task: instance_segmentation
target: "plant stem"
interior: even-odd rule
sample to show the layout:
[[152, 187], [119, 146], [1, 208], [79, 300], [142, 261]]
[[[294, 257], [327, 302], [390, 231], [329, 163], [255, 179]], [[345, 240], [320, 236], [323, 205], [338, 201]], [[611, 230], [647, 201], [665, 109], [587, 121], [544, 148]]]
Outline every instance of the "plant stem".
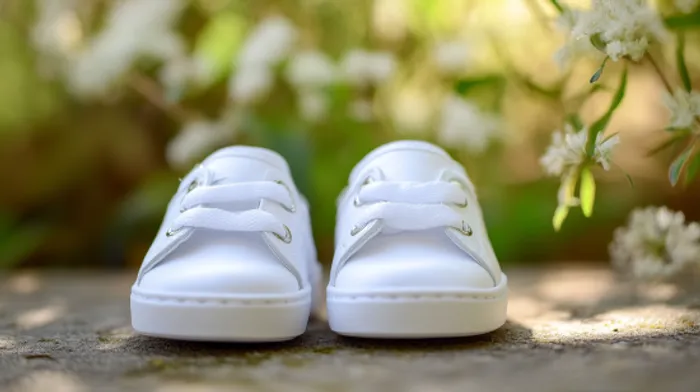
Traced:
[[175, 120], [181, 123], [186, 122], [196, 117], [196, 114], [191, 112], [184, 108], [174, 103], [167, 102], [163, 97], [162, 89], [151, 79], [139, 73], [134, 73], [128, 82], [128, 83], [131, 88], [141, 95], [153, 105], [157, 107], [167, 114]]
[[673, 94], [673, 90], [671, 85], [669, 81], [661, 69], [657, 62], [656, 62], [651, 54], [647, 53], [645, 57], [650, 63], [659, 77], [667, 91], [671, 94]]

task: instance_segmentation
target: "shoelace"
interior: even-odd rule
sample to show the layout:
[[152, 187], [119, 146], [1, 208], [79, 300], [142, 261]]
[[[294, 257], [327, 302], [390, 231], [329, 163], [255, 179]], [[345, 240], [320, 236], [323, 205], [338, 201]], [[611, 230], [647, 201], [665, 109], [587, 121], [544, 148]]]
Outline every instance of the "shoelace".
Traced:
[[353, 229], [351, 234], [355, 235], [373, 221], [381, 220], [385, 228], [397, 231], [408, 231], [423, 230], [441, 227], [448, 227], [456, 229], [466, 235], [471, 235], [471, 229], [464, 221], [458, 209], [467, 207], [467, 196], [462, 185], [456, 182], [439, 181], [427, 182], [407, 182], [375, 181], [364, 184], [360, 187], [353, 202], [355, 207], [359, 207], [357, 223]]
[[291, 231], [274, 214], [258, 209], [254, 209], [239, 211], [230, 211], [220, 208], [206, 207], [207, 204], [244, 202], [257, 202], [263, 199], [271, 200], [283, 206], [286, 210], [293, 212], [296, 207], [289, 188], [281, 181], [256, 181], [248, 182], [216, 185], [218, 184], [196, 186], [192, 187], [181, 201], [181, 213], [174, 220], [168, 236], [185, 228], [201, 228], [224, 231], [261, 232], [270, 232], [284, 242], [291, 242]]

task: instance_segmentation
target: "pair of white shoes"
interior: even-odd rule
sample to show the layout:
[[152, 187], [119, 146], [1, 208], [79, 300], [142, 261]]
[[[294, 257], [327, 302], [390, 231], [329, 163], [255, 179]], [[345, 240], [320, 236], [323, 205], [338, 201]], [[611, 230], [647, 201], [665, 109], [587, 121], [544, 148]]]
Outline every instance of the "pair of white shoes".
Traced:
[[[131, 293], [132, 325], [137, 332], [147, 335], [186, 340], [228, 341], [280, 341], [295, 338], [305, 331], [311, 310], [321, 302], [322, 271], [316, 257], [307, 203], [297, 191], [284, 158], [272, 151], [253, 147], [237, 146], [218, 150], [185, 177], [169, 205], [161, 229], [146, 256]], [[507, 281], [492, 250], [474, 190], [465, 170], [443, 150], [426, 142], [404, 141], [387, 144], [371, 152], [353, 169], [347, 187], [338, 200], [335, 253], [327, 289], [327, 309], [330, 328], [341, 335], [378, 338], [416, 338], [467, 336], [489, 332], [503, 325], [506, 319]]]

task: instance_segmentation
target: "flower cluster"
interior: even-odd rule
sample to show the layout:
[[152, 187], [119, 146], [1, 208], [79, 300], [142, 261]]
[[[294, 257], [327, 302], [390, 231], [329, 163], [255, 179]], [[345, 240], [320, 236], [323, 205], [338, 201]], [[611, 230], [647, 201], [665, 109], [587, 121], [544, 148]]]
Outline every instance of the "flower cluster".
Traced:
[[[661, 41], [666, 35], [662, 20], [656, 12], [649, 7], [646, 0], [591, 0], [591, 6], [589, 10], [578, 10], [571, 14], [571, 39], [566, 46], [573, 46], [577, 40], [587, 40], [613, 60], [616, 61], [624, 57], [637, 61], [641, 59], [647, 51], [650, 44]], [[575, 47], [564, 51], [576, 52]]]
[[337, 77], [336, 66], [329, 57], [320, 51], [312, 50], [306, 50], [295, 54], [290, 61], [286, 69], [286, 77], [289, 83], [297, 89], [298, 106], [302, 118], [309, 121], [317, 121], [323, 118], [327, 114], [329, 103], [329, 99], [324, 89], [336, 81]]
[[452, 40], [450, 41], [445, 41], [437, 42], [433, 50], [433, 59], [439, 71], [446, 75], [454, 75], [464, 70], [470, 55], [469, 50], [465, 43], [457, 40]]
[[[584, 128], [576, 132], [571, 125], [567, 124], [563, 133], [559, 131], [553, 133], [552, 138], [552, 142], [543, 156], [541, 157], [540, 162], [547, 174], [554, 176], [559, 176], [567, 172], [571, 169], [579, 166], [589, 158], [586, 152], [586, 147], [588, 139], [588, 128]], [[598, 134], [596, 140], [594, 153], [591, 159], [598, 164], [605, 170], [609, 170], [612, 152], [613, 147], [619, 143], [619, 137], [616, 135], [605, 139], [602, 134]]]
[[193, 159], [199, 158], [224, 143], [230, 136], [228, 132], [230, 129], [220, 122], [216, 122], [201, 120], [195, 120], [185, 124], [176, 137], [168, 144], [166, 152], [166, 159], [171, 166], [179, 168], [183, 168], [192, 163]]
[[501, 121], [497, 116], [484, 112], [474, 104], [465, 100], [458, 96], [452, 95], [447, 97], [442, 107], [438, 129], [438, 139], [443, 143], [450, 145], [458, 145], [470, 152], [476, 154], [483, 152], [489, 145], [492, 140], [500, 137]]
[[667, 92], [663, 98], [663, 104], [667, 107], [671, 114], [669, 128], [672, 129], [687, 129], [692, 126], [696, 119], [700, 117], [700, 93], [694, 91], [688, 92], [680, 88], [675, 91], [673, 95]]
[[185, 45], [180, 36], [172, 29], [186, 3], [182, 0], [126, 0], [117, 3], [110, 11], [104, 28], [78, 53], [74, 62], [69, 68], [68, 81], [72, 91], [81, 96], [99, 96], [104, 94], [130, 69], [134, 62], [143, 57], [164, 61], [184, 56]]
[[261, 21], [247, 38], [234, 62], [236, 68], [235, 73], [229, 80], [229, 96], [234, 102], [244, 105], [252, 104], [265, 97], [272, 87], [274, 80], [273, 68], [288, 56], [292, 50], [298, 34], [295, 26], [288, 20], [281, 16], [271, 16]]
[[395, 71], [396, 65], [394, 58], [390, 53], [384, 52], [372, 52], [359, 49], [352, 49], [346, 53], [341, 62], [340, 67], [345, 80], [352, 85], [359, 87], [364, 87], [375, 86], [384, 82], [390, 78]]
[[700, 0], [673, 0], [673, 4], [676, 9], [682, 13], [688, 14], [699, 9], [700, 7]]
[[700, 223], [686, 223], [684, 214], [680, 212], [674, 212], [665, 207], [650, 207], [633, 211], [626, 227], [618, 228], [615, 232], [613, 241], [610, 245], [609, 249], [613, 265], [621, 271], [641, 280], [653, 280], [667, 278], [677, 275], [691, 268], [700, 268]]

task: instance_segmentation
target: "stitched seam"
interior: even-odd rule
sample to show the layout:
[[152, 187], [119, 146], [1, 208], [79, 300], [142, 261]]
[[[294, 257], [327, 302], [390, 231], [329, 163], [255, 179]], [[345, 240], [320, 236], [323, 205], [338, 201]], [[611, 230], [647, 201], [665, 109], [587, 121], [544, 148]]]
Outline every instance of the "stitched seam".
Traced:
[[272, 305], [287, 304], [304, 303], [305, 298], [287, 299], [217, 299], [196, 299], [184, 298], [170, 297], [152, 296], [134, 293], [130, 296], [137, 298], [155, 302], [177, 304], [206, 304], [227, 305], [231, 304], [242, 305]]
[[378, 295], [365, 294], [361, 295], [343, 294], [337, 294], [333, 295], [329, 295], [327, 299], [346, 299], [355, 300], [368, 299], [372, 300], [376, 299], [389, 300], [415, 300], [436, 299], [443, 300], [441, 299], [452, 300], [491, 300], [501, 298], [501, 296], [495, 295], [456, 294], [408, 294], [394, 295], [384, 294]]

